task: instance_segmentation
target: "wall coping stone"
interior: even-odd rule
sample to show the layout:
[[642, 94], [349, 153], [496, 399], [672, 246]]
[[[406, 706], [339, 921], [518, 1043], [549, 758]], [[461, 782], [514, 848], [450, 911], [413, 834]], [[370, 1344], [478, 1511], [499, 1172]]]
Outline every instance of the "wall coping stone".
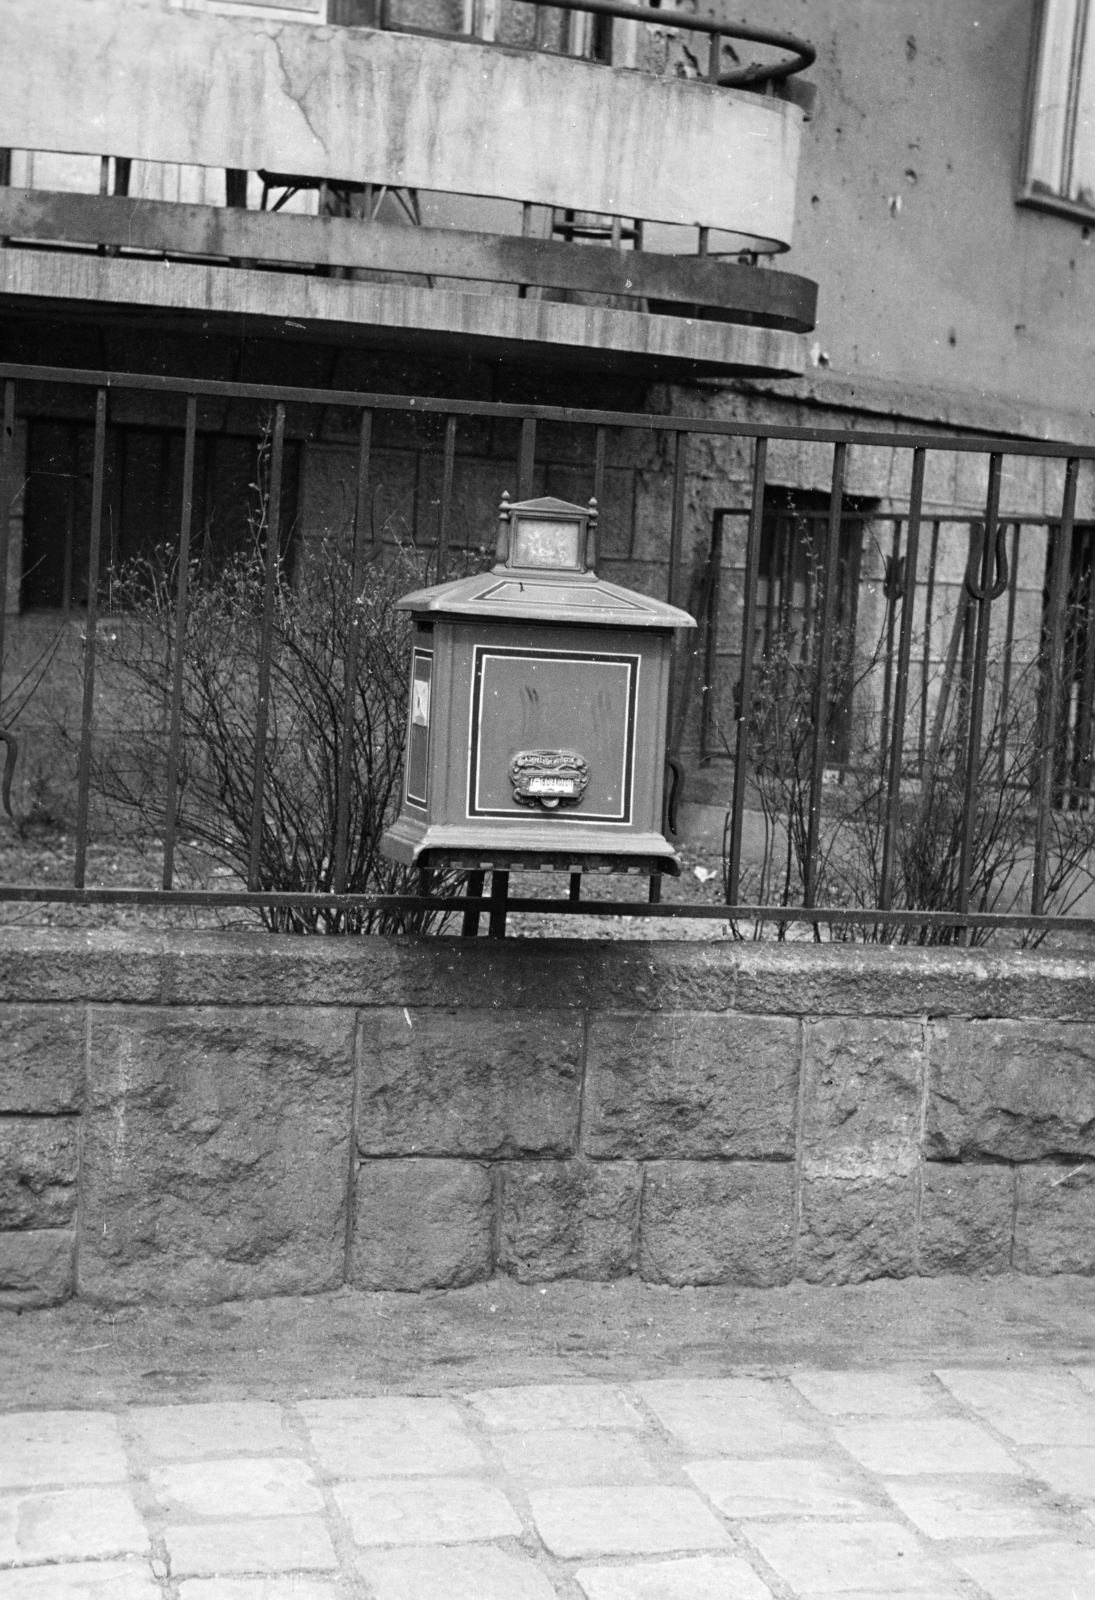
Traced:
[[1095, 962], [1040, 953], [811, 943], [770, 944], [730, 941], [505, 940], [364, 936], [356, 938], [293, 937], [256, 930], [228, 931], [65, 929], [0, 928], [0, 1002], [79, 1002], [170, 1005], [329, 1006], [540, 1007], [642, 1011], [733, 1011], [757, 1015], [1046, 1018], [1061, 1022], [1095, 1022]]

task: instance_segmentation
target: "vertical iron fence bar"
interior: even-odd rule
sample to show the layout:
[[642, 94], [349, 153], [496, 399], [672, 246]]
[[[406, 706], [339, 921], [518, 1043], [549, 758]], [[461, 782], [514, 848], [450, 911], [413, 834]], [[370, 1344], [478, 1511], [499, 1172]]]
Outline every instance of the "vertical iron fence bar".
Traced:
[[449, 529], [451, 517], [457, 422], [455, 414], [446, 418], [444, 445], [442, 482], [439, 511], [436, 582], [443, 581], [448, 564], [449, 550]]
[[[472, 870], [465, 873], [464, 884], [466, 897], [479, 898], [483, 893], [485, 874], [482, 870]], [[461, 937], [478, 937], [480, 914], [478, 910], [465, 910], [462, 918]]]
[[824, 585], [821, 603], [821, 627], [816, 657], [816, 677], [809, 810], [803, 905], [807, 908], [813, 907], [816, 899], [823, 783], [827, 752], [829, 685], [833, 648], [834, 619], [836, 615], [843, 489], [848, 447], [845, 442], [834, 445], [833, 473], [825, 551]]
[[927, 727], [931, 656], [931, 632], [933, 620], [935, 577], [941, 523], [938, 517], [933, 520], [930, 552], [926, 578], [924, 634], [918, 752], [918, 767], [922, 774], [927, 756]]
[[[1002, 456], [994, 452], [990, 457], [989, 478], [982, 549], [981, 576], [977, 604], [977, 622], [968, 705], [968, 736], [963, 829], [959, 866], [957, 910], [962, 913], [969, 909], [970, 889], [975, 843], [984, 699], [991, 619], [993, 572], [998, 520]], [[968, 928], [959, 928], [958, 942], [968, 943]], [[967, 629], [971, 620], [967, 614]]]
[[1031, 915], [1044, 915], [1050, 810], [1052, 806], [1058, 719], [1062, 691], [1066, 618], [1079, 461], [1071, 457], [1067, 462], [1060, 524], [1057, 534], [1049, 610], [1047, 681], [1045, 693], [1038, 785], [1031, 905]]
[[495, 939], [503, 939], [506, 934], [507, 906], [509, 893], [509, 872], [492, 869], [491, 880], [490, 903], [488, 922], [488, 937]]
[[595, 431], [593, 494], [599, 513], [603, 513], [604, 482], [606, 455], [607, 429], [603, 426], [598, 426]]
[[1013, 529], [1004, 649], [1002, 667], [1002, 681], [999, 717], [1000, 727], [1000, 743], [998, 769], [998, 779], [1000, 786], [1004, 786], [1006, 775], [1006, 755], [1008, 736], [1007, 720], [1010, 707], [1010, 687], [1013, 661], [1014, 631], [1017, 602], [1019, 558], [1021, 523], [1016, 520]]
[[162, 886], [166, 891], [172, 888], [177, 821], [176, 816], [187, 610], [196, 428], [196, 396], [187, 396], [186, 410], [180, 534], [177, 562], [177, 586], [167, 769], [166, 780]]
[[1078, 659], [1079, 677], [1077, 696], [1076, 739], [1077, 759], [1077, 786], [1081, 794], [1090, 793], [1092, 777], [1092, 758], [1093, 704], [1095, 700], [1095, 558], [1095, 541], [1089, 537], [1087, 561], [1085, 565], [1083, 598], [1079, 603], [1083, 605], [1083, 644], [1082, 667]]
[[723, 515], [716, 513], [713, 525], [705, 622], [705, 638], [699, 747], [700, 762], [708, 759], [711, 730], [717, 705], [716, 691], [721, 605], [721, 584], [724, 535]]
[[[670, 605], [679, 605], [680, 577], [683, 544], [684, 504], [686, 481], [686, 458], [688, 435], [678, 431], [675, 435], [675, 455], [670, 544], [668, 555], [667, 598]], [[671, 648], [668, 693], [669, 720], [668, 755], [676, 755], [679, 745], [687, 709], [685, 705], [676, 705], [681, 676], [681, 643], [679, 630], [674, 630]]]
[[361, 623], [359, 601], [364, 582], [365, 548], [368, 499], [372, 420], [372, 410], [364, 409], [360, 417], [354, 523], [349, 626], [344, 671], [343, 701], [337, 782], [336, 821], [334, 846], [333, 893], [342, 894], [346, 889], [354, 717]]
[[94, 704], [94, 685], [106, 428], [107, 390], [99, 388], [96, 395], [91, 517], [89, 535], [88, 587], [85, 630], [84, 673], [78, 779], [74, 887], [81, 888], [85, 886], [91, 755], [91, 733]]
[[892, 715], [892, 743], [889, 760], [887, 806], [884, 834], [879, 909], [890, 909], [892, 902], [894, 858], [900, 807], [902, 761], [915, 606], [917, 566], [926, 452], [922, 447], [914, 450], [905, 550], [905, 576]]
[[15, 380], [7, 379], [4, 385], [2, 432], [0, 436], [0, 688], [2, 684], [4, 660], [11, 517], [11, 508], [14, 497], [14, 432], [15, 410]]
[[736, 707], [737, 733], [731, 810], [730, 847], [725, 886], [726, 904], [739, 903], [742, 829], [749, 752], [758, 579], [766, 472], [767, 438], [757, 437], [754, 456], [751, 511], [748, 524], [741, 631], [739, 680]]
[[270, 469], [270, 483], [267, 509], [265, 574], [257, 696], [248, 882], [248, 888], [253, 891], [259, 888], [262, 831], [265, 754], [268, 727], [269, 693], [277, 568], [280, 551], [280, 503], [285, 424], [285, 404], [279, 402], [276, 407]]
[[526, 500], [532, 497], [534, 485], [536, 426], [535, 418], [527, 417], [522, 419], [518, 468], [518, 500]]
[[889, 742], [891, 697], [893, 689], [893, 647], [898, 595], [897, 579], [902, 518], [895, 518], [891, 548], [889, 580], [886, 586], [886, 644], [883, 685], [880, 744], [882, 755], [882, 773], [885, 777], [887, 753]]

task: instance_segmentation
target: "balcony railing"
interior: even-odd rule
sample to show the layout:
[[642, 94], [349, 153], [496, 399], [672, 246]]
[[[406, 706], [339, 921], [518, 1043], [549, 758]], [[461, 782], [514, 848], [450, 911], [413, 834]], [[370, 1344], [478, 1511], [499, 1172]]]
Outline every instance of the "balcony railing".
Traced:
[[[1013, 439], [802, 427], [690, 418], [0, 365], [4, 418], [0, 464], [0, 624], [4, 618], [17, 402], [48, 392], [76, 396], [93, 426], [76, 822], [71, 885], [0, 885], [0, 902], [275, 908], [337, 920], [346, 912], [462, 911], [469, 926], [490, 910], [494, 933], [505, 931], [502, 897], [346, 895], [348, 773], [357, 729], [351, 716], [330, 734], [338, 749], [337, 828], [319, 887], [287, 892], [270, 884], [268, 820], [262, 803], [273, 760], [263, 686], [270, 678], [272, 639], [265, 623], [252, 670], [256, 687], [247, 882], [221, 891], [176, 887], [183, 642], [193, 597], [188, 591], [199, 405], [228, 400], [267, 410], [272, 431], [267, 527], [281, 526], [279, 499], [287, 432], [306, 429], [305, 416], [334, 407], [357, 419], [358, 464], [352, 528], [353, 594], [359, 593], [372, 555], [370, 450], [374, 418], [389, 414], [435, 418], [439, 428], [437, 552], [443, 564], [454, 542], [454, 469], [459, 431], [489, 421], [518, 429], [512, 483], [521, 498], [532, 490], [538, 426], [563, 424], [589, 441], [588, 487], [604, 506], [606, 441], [610, 433], [660, 438], [673, 465], [672, 514], [666, 530], [667, 599], [686, 603], [682, 565], [689, 448], [693, 439], [754, 440], [751, 494], [743, 552], [741, 650], [730, 754], [725, 900], [704, 905], [527, 897], [510, 899], [508, 910], [593, 915], [715, 919], [733, 925], [873, 930], [873, 937], [977, 942], [1004, 928], [1038, 939], [1051, 930], [1095, 931], [1095, 918], [1062, 915], [1079, 873], [1090, 872], [1095, 799], [1091, 699], [1095, 675], [1095, 590], [1092, 541], [1076, 524], [1080, 467], [1095, 461], [1095, 447]], [[108, 414], [121, 397], [146, 396], [177, 407], [183, 466], [178, 542], [167, 553], [166, 570], [176, 573], [169, 647], [174, 686], [165, 709], [162, 888], [87, 886], [101, 602], [107, 573], [103, 538]], [[845, 484], [857, 450], [891, 449], [908, 468], [910, 489], [887, 560], [884, 648], [871, 656], [872, 683], [885, 679], [880, 702], [866, 698], [876, 770], [869, 787], [853, 794], [878, 871], [865, 890], [833, 896], [833, 830], [849, 817], [831, 766], [831, 726], [846, 683], [841, 665], [864, 653], [840, 619], [840, 569]], [[769, 442], [806, 441], [832, 449], [830, 500], [810, 561], [816, 576], [806, 649], [775, 620], [765, 636], [761, 584]], [[1021, 650], [1014, 620], [1020, 597], [1015, 558], [1025, 521], [1001, 505], [1005, 460], [1032, 456], [1061, 466], [1060, 512], [1043, 521], [1045, 581], [1025, 579], [1025, 643]], [[783, 782], [794, 870], [760, 903], [742, 902], [744, 815], [775, 774]], [[935, 451], [983, 460], [988, 480], [984, 514], [977, 520], [941, 516], [924, 504], [925, 469]], [[942, 668], [935, 690], [922, 694], [931, 729], [925, 748], [914, 664], [925, 650]], [[947, 610], [940, 605], [937, 569], [945, 531], [960, 556]], [[673, 737], [679, 755], [688, 691], [687, 656], [675, 666]], [[999, 814], [1005, 797], [1012, 857], [1001, 866], [983, 824]], [[268, 539], [261, 613], [267, 616], [278, 575], [278, 541]], [[930, 868], [942, 850], [946, 869], [920, 893], [905, 854]], [[925, 571], [929, 586], [902, 576]], [[357, 682], [351, 650], [346, 682]]]

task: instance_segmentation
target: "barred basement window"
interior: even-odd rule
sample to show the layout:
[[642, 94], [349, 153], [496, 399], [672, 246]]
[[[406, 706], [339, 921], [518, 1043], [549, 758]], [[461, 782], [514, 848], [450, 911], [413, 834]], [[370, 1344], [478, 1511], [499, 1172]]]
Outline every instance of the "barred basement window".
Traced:
[[1027, 132], [1018, 198], [1020, 203], [1088, 218], [1095, 214], [1095, 7], [1090, 0], [1041, 0], [1037, 16], [1028, 104]]

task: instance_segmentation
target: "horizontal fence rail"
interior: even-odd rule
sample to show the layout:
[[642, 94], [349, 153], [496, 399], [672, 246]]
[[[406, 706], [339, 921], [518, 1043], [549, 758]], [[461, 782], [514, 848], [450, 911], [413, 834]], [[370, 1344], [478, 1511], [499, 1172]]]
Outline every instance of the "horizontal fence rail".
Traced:
[[[855, 930], [870, 938], [975, 941], [1007, 928], [1037, 939], [1054, 930], [1095, 932], [1095, 918], [1070, 913], [1095, 857], [1095, 518], [1076, 515], [1082, 465], [1095, 461], [1095, 445], [894, 430], [770, 425], [745, 421], [252, 384], [0, 363], [4, 421], [0, 447], [0, 600], [23, 469], [15, 460], [15, 420], [62, 393], [88, 430], [86, 526], [77, 531], [86, 571], [72, 884], [0, 883], [0, 902], [296, 911], [338, 931], [340, 919], [462, 916], [466, 933], [485, 915], [498, 935], [508, 912], [717, 921], [746, 936], [764, 927]], [[367, 726], [354, 694], [370, 668], [356, 612], [337, 668], [342, 692], [329, 721], [333, 831], [330, 854], [308, 881], [272, 882], [271, 809], [281, 804], [273, 761], [286, 736], [272, 697], [275, 604], [283, 573], [290, 448], [334, 408], [356, 418], [356, 498], [349, 524], [346, 587], [361, 598], [380, 547], [371, 520], [377, 419], [392, 414], [433, 418], [438, 475], [436, 541], [427, 557], [438, 576], [469, 553], [454, 537], [455, 473], [461, 430], [478, 421], [514, 424], [512, 482], [519, 497], [533, 493], [539, 424], [588, 430], [588, 488], [604, 506], [608, 434], [656, 437], [669, 489], [664, 540], [666, 597], [701, 614], [696, 646], [678, 649], [671, 694], [670, 755], [679, 761], [697, 701], [700, 755], [728, 763], [723, 900], [705, 905], [662, 901], [657, 877], [646, 900], [583, 898], [579, 878], [566, 899], [508, 894], [508, 872], [496, 865], [487, 897], [482, 872], [419, 877], [419, 892], [349, 892], [354, 756], [403, 730]], [[177, 400], [181, 491], [166, 577], [161, 888], [87, 885], [102, 621], [115, 593], [110, 521], [112, 404], [118, 395]], [[261, 409], [265, 426], [258, 457], [262, 567], [254, 597], [255, 651], [236, 676], [254, 687], [247, 776], [231, 802], [247, 816], [243, 887], [188, 889], [177, 884], [185, 761], [186, 637], [203, 602], [196, 548], [202, 401], [239, 401]], [[747, 505], [718, 514], [705, 574], [686, 570], [686, 485], [692, 436], [752, 441]], [[785, 440], [832, 446], [831, 482], [808, 503], [769, 481], [772, 447]], [[978, 513], [926, 501], [925, 486], [934, 453], [984, 457], [984, 508]], [[1059, 508], [1037, 517], [1007, 505], [1007, 461], [1020, 457], [1061, 463]], [[850, 497], [859, 451], [893, 450], [907, 467], [908, 491], [897, 510]], [[747, 812], [786, 840], [758, 880], [744, 848]], [[735, 584], [741, 601], [736, 648], [721, 653], [718, 623]], [[18, 745], [18, 718], [5, 722], [4, 605], [0, 607], [0, 734]], [[77, 529], [68, 527], [64, 594], [76, 595]]]

